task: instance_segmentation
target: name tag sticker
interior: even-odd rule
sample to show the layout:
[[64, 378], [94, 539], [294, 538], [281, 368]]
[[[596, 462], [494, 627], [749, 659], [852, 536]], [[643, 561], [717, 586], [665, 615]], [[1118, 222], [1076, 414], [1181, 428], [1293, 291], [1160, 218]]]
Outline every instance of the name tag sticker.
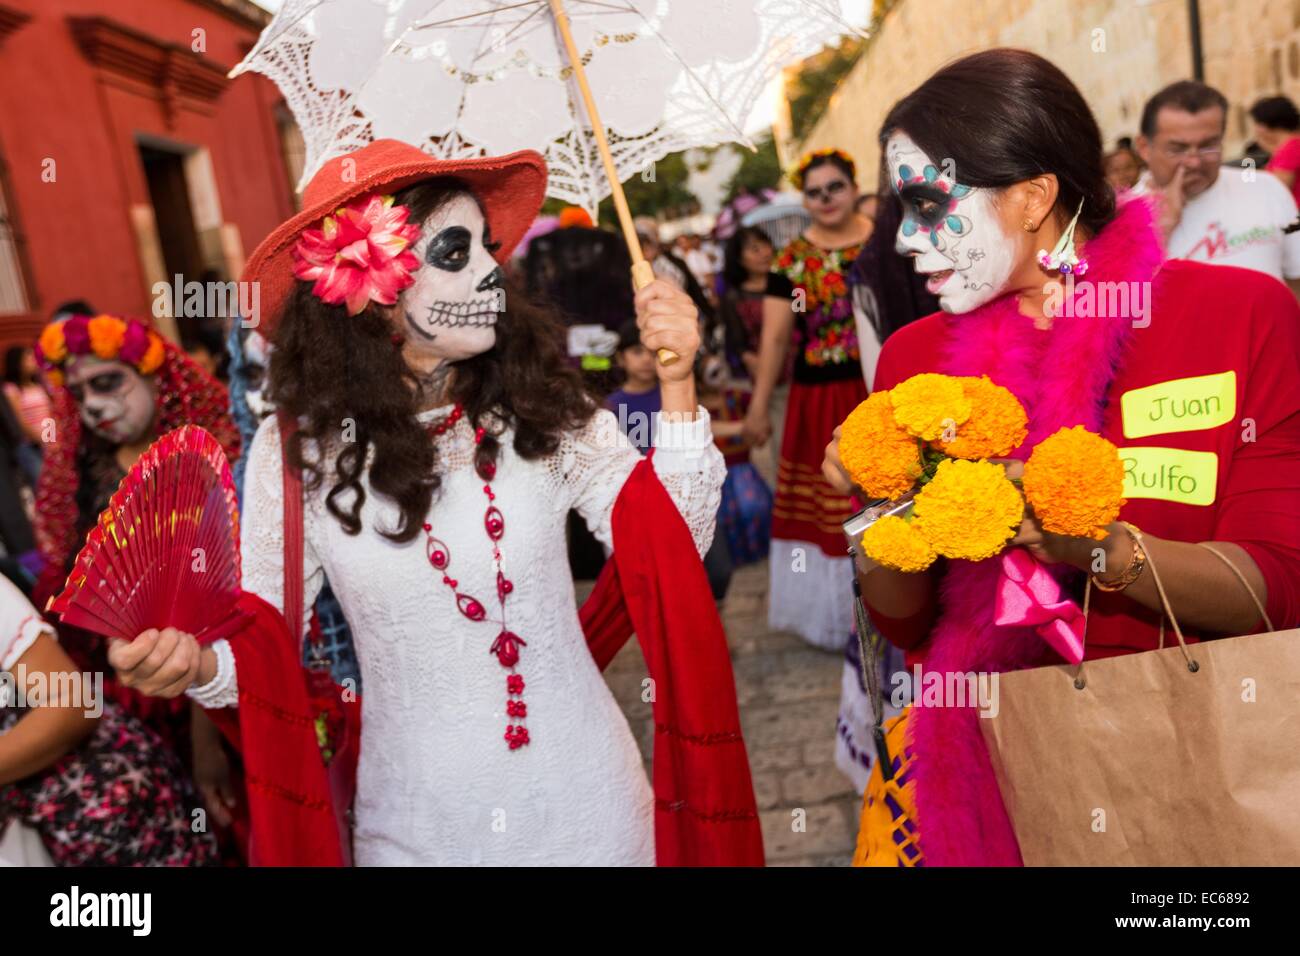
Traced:
[[1118, 450], [1124, 469], [1124, 496], [1129, 499], [1144, 498], [1164, 500], [1203, 506], [1212, 504], [1215, 500], [1218, 472], [1217, 453], [1158, 447], [1126, 447]]
[[1124, 436], [1130, 439], [1159, 434], [1204, 430], [1220, 426], [1232, 420], [1236, 414], [1236, 371], [1173, 380], [1125, 392], [1120, 400]]

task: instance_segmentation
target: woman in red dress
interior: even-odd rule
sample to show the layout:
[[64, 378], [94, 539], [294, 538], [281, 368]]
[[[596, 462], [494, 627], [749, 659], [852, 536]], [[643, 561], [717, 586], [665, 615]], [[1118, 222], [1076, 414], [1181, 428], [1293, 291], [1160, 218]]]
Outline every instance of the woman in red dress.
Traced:
[[[1156, 649], [1160, 633], [1160, 599], [1148, 562], [1159, 567], [1172, 608], [1191, 639], [1254, 633], [1265, 628], [1253, 600], [1224, 561], [1198, 542], [1210, 542], [1238, 568], [1279, 630], [1300, 624], [1300, 309], [1286, 287], [1270, 277], [1236, 268], [1164, 259], [1150, 207], [1140, 199], [1119, 206], [1104, 177], [1099, 129], [1079, 92], [1056, 66], [1028, 52], [993, 49], [946, 66], [893, 108], [880, 134], [892, 183], [907, 211], [898, 237], [944, 310], [899, 330], [884, 346], [874, 382], [885, 390], [922, 371], [986, 376], [1015, 393], [1029, 413], [1029, 437], [1011, 456], [1017, 460], [1058, 428], [1082, 425], [1118, 445], [1124, 463], [1126, 504], [1102, 541], [1045, 533], [1030, 510], [1013, 542], [1064, 575], [1065, 586], [1079, 590], [1090, 573], [1094, 584], [1087, 636], [1087, 659]], [[908, 712], [903, 755], [913, 805], [871, 819], [860, 840], [860, 860], [940, 865], [1019, 865], [1021, 856], [971, 707], [925, 707]], [[990, 612], [1001, 567], [997, 558], [978, 562], [950, 561], [914, 575], [869, 565], [858, 568], [864, 596], [878, 628], [928, 672], [993, 672], [1060, 662], [1031, 628], [997, 626]], [[1052, 249], [1074, 217], [1087, 276], [1065, 275], [1040, 265], [1040, 250]], [[824, 472], [841, 493], [850, 490], [832, 441]], [[885, 840], [905, 835], [908, 860], [891, 860]]]

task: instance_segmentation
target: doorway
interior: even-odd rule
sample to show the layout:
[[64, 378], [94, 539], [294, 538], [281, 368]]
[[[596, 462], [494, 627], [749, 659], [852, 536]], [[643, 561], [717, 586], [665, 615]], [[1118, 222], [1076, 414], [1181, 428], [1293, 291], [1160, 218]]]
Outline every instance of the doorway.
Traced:
[[[184, 154], [138, 143], [158, 233], [158, 239], [167, 273], [166, 278], [174, 296], [181, 295], [184, 281], [198, 278], [204, 268], [185, 171]], [[173, 300], [170, 304], [170, 315], [181, 314], [181, 302]], [[175, 275], [183, 276], [179, 287], [172, 283]]]

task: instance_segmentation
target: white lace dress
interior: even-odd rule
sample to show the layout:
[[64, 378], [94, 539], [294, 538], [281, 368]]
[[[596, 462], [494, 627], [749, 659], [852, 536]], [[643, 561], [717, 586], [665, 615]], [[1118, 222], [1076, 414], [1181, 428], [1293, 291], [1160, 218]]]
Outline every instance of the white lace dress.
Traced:
[[[653, 797], [632, 732], [589, 653], [579, 621], [566, 547], [566, 515], [575, 507], [602, 542], [611, 547], [611, 512], [620, 489], [641, 455], [624, 438], [612, 413], [600, 411], [582, 431], [566, 436], [556, 454], [531, 463], [515, 455], [510, 434], [503, 435], [493, 491], [506, 524], [501, 543], [503, 571], [515, 586], [505, 605], [508, 626], [526, 642], [518, 668], [526, 682], [530, 744], [512, 751], [505, 740], [506, 671], [488, 650], [500, 629], [492, 547], [484, 528], [485, 494], [472, 465], [473, 433], [464, 419], [438, 440], [442, 486], [426, 519], [450, 551], [449, 575], [488, 609], [487, 619], [473, 623], [457, 611], [453, 594], [426, 560], [425, 537], [396, 545], [375, 530], [395, 528], [399, 510], [367, 488], [360, 535], [349, 536], [323, 506], [328, 480], [304, 502], [305, 605], [309, 610], [326, 574], [351, 626], [362, 677], [362, 738], [353, 848], [359, 865], [653, 865]], [[252, 444], [247, 474], [242, 551], [244, 588], [282, 609], [281, 459], [278, 427], [273, 417], [262, 424]], [[654, 465], [703, 554], [712, 538], [726, 468], [711, 439], [707, 413], [700, 409], [695, 421], [660, 427]], [[220, 647], [223, 665], [212, 682], [189, 693], [207, 706], [231, 706], [237, 700], [237, 679], [228, 647]], [[439, 409], [421, 417], [436, 422], [451, 409]]]

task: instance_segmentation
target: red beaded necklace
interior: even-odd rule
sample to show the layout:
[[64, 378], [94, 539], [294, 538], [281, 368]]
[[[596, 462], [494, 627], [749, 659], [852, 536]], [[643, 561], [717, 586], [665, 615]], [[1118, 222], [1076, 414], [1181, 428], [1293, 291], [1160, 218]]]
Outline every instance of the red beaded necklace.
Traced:
[[[500, 631], [489, 651], [508, 672], [506, 679], [506, 714], [517, 722], [506, 725], [504, 737], [511, 751], [530, 743], [529, 731], [523, 722], [527, 715], [527, 705], [521, 698], [525, 686], [523, 678], [516, 670], [521, 648], [527, 643], [507, 628], [505, 613], [506, 598], [513, 592], [513, 583], [504, 576], [499, 542], [505, 531], [504, 516], [496, 505], [491, 483], [495, 475], [495, 463], [476, 455], [476, 471], [485, 483], [483, 488], [488, 504], [484, 517], [484, 527], [492, 545], [496, 569], [497, 595], [501, 610]], [[431, 524], [425, 523], [427, 558], [434, 569], [442, 575], [442, 581], [454, 594], [459, 612], [472, 622], [483, 622], [487, 613], [482, 602], [468, 594], [458, 590], [458, 581], [449, 576], [450, 551], [444, 542], [433, 536]], [[447, 432], [463, 417], [463, 408], [458, 402], [444, 421], [426, 430], [436, 439]], [[475, 431], [475, 445], [480, 447], [486, 431], [479, 426]]]

